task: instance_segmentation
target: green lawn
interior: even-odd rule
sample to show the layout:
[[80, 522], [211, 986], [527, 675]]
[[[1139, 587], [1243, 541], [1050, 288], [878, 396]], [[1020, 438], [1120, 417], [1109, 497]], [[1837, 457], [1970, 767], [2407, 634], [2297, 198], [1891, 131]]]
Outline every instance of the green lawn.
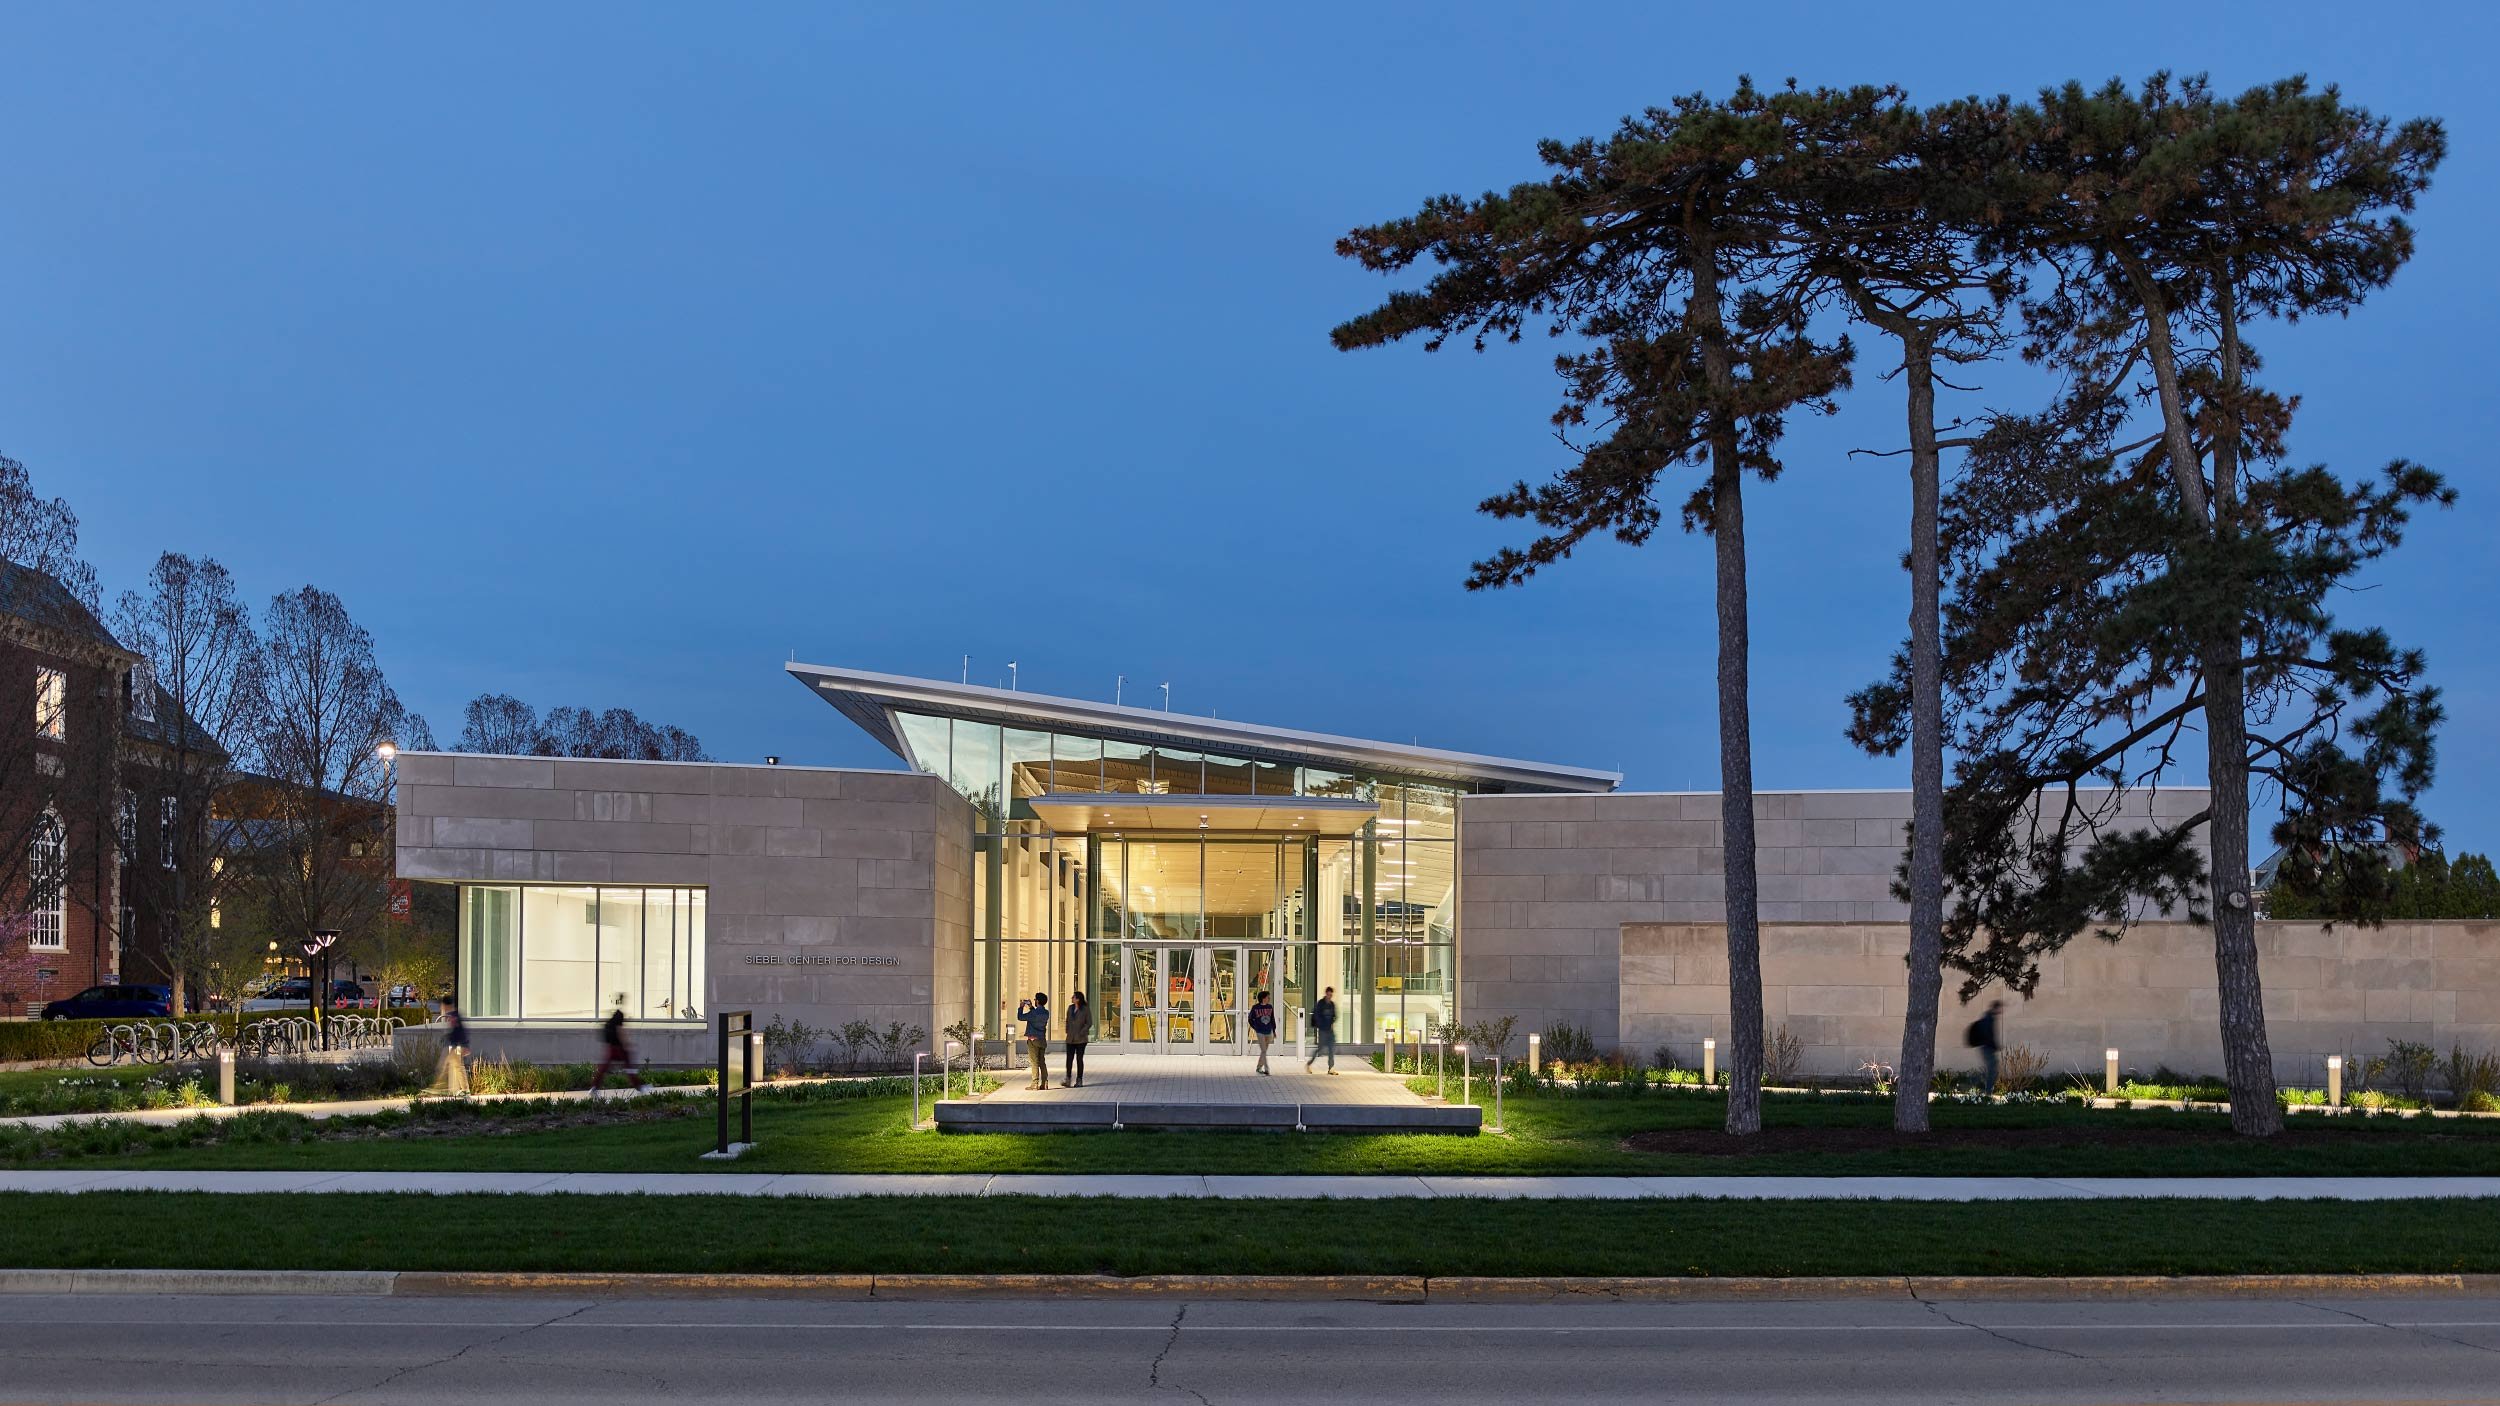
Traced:
[[[1622, 1144], [1631, 1135], [1682, 1130], [1708, 1139], [1723, 1115], [1719, 1100], [1700, 1093], [1621, 1098], [1526, 1096], [1507, 1100], [1508, 1134], [1471, 1137], [1187, 1133], [939, 1134], [908, 1129], [909, 1096], [844, 1097], [838, 1086], [810, 1094], [767, 1095], [756, 1100], [757, 1150], [725, 1168], [742, 1172], [1137, 1172], [1194, 1173], [2174, 1175], [2500, 1175], [2500, 1124], [2480, 1121], [2294, 1118], [2285, 1137], [2263, 1142], [2230, 1138], [2222, 1115], [2085, 1109], [2069, 1105], [1937, 1105], [1939, 1141], [1892, 1138], [1888, 1105], [1869, 1099], [1768, 1098], [1769, 1145], [1737, 1156], [1635, 1150]], [[712, 1142], [711, 1101], [698, 1097], [673, 1110], [618, 1103], [551, 1113], [506, 1105], [319, 1125], [277, 1114], [189, 1131], [86, 1128], [43, 1139], [0, 1132], [0, 1165], [356, 1170], [723, 1171], [695, 1157]], [[562, 1117], [563, 1127], [531, 1128], [533, 1118]]]
[[2006, 1275], [2500, 1272], [2500, 1218], [2476, 1202], [2051, 1202], [1970, 1204], [1807, 1202], [1327, 1202], [914, 1198], [757, 1201], [726, 1197], [322, 1196], [99, 1193], [78, 1196], [0, 1194], [0, 1264], [16, 1267], [167, 1267], [650, 1272], [958, 1272], [1694, 1276], [1914, 1274]]

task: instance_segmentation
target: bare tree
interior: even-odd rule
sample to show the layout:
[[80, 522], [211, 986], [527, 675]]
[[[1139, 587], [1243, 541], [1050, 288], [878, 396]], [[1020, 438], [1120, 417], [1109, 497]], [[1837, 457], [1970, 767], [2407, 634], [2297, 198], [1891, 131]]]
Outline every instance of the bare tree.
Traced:
[[431, 745], [422, 718], [406, 710], [385, 678], [368, 632], [354, 622], [336, 595], [308, 586], [273, 598], [263, 616], [258, 667], [260, 705], [254, 710], [254, 758], [263, 776], [234, 789], [233, 824], [251, 853], [244, 868], [277, 939], [284, 945], [321, 929], [359, 936], [384, 917], [388, 899], [390, 819], [388, 766], [378, 750], [384, 745]]
[[93, 612], [100, 607], [96, 573], [77, 553], [79, 519], [64, 498], [40, 498], [23, 463], [0, 454], [0, 559], [41, 572], [59, 582], [75, 600]]
[[188, 983], [207, 969], [221, 902], [241, 877], [227, 863], [209, 818], [234, 775], [234, 757], [223, 739], [251, 737], [259, 704], [259, 640], [227, 570], [218, 561], [168, 552], [152, 568], [145, 591], [122, 593], [113, 616], [117, 635], [143, 662], [132, 678], [122, 790], [114, 805], [123, 842], [128, 908], [155, 916], [160, 932], [122, 936], [160, 964], [180, 1007]]

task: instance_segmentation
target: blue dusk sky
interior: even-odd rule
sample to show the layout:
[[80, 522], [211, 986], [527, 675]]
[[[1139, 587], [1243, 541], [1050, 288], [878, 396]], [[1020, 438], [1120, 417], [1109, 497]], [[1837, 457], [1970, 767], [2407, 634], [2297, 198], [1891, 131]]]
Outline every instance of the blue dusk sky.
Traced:
[[[2444, 118], [2454, 151], [2419, 213], [2419, 256], [2361, 315], [2264, 333], [2270, 381], [2304, 397], [2295, 453], [2355, 474], [2407, 455], [2450, 474], [2465, 502], [2425, 522], [2345, 610], [2427, 649], [2451, 710], [2431, 809], [2463, 849], [2500, 844], [2500, 666], [2490, 645], [2495, 584], [2490, 232], [2500, 221], [2500, 103], [2493, 8], [2277, 4], [1961, 6], [1030, 5], [6, 6], [0, 25], [0, 449], [74, 504], [108, 594], [136, 585], [161, 549], [220, 557], [255, 599], [310, 581], [336, 591], [376, 636], [393, 683], [448, 744], [473, 694], [633, 710], [695, 730], [716, 757], [884, 767], [893, 759], [780, 673], [787, 658], [974, 680], [1081, 697], [1158, 701], [1167, 680], [1175, 710], [1622, 770], [1635, 790], [1715, 786], [1709, 547], [1669, 530], [1643, 551], [1602, 543], [1519, 591], [1464, 593], [1465, 568], [1512, 532], [1472, 511], [1484, 493], [1558, 468], [1549, 349], [1332, 351], [1326, 333], [1387, 289], [1331, 250], [1348, 227], [1536, 175], [1535, 140], [1602, 133], [1627, 111], [1736, 80], [1899, 81], [1921, 100], [2200, 69], [2229, 89], [2303, 72], [2386, 114]], [[1899, 443], [1900, 396], [1870, 355], [1843, 415], [1796, 428], [1782, 481], [1751, 492], [1756, 780], [1764, 788], [1903, 786], [1907, 768], [1846, 744], [1844, 694], [1882, 671], [1906, 615], [1904, 467], [1848, 453]], [[1979, 378], [2017, 404], [2031, 393], [2016, 370]]]

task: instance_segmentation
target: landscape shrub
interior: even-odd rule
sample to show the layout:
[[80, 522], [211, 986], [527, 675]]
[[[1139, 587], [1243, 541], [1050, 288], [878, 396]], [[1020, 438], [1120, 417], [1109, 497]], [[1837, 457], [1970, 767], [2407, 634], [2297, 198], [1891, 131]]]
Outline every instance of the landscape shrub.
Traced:
[[1792, 1034], [1787, 1025], [1783, 1024], [1766, 1039], [1764, 1046], [1764, 1079], [1767, 1084], [1782, 1086], [1794, 1086], [1803, 1060], [1803, 1042]]
[[2486, 1103], [2500, 1097], [2500, 1053], [2472, 1053], [2457, 1043], [2442, 1067], [2442, 1074], [2457, 1108], [2466, 1109], [2478, 1096]]
[[2046, 1056], [2026, 1045], [2017, 1044], [2000, 1051], [1998, 1066], [1998, 1091], [2010, 1093], [2031, 1091], [2047, 1071], [2048, 1061]]
[[1556, 1064], [1572, 1065], [1594, 1062], [1597, 1057], [1597, 1048], [1593, 1037], [1587, 1029], [1565, 1022], [1559, 1022], [1547, 1027], [1541, 1034], [1542, 1059]]
[[1660, 1045], [1653, 1050], [1651, 1057], [1652, 1067], [1662, 1072], [1672, 1072], [1681, 1068], [1678, 1058], [1670, 1046]]
[[2388, 1077], [2402, 1096], [2417, 1103], [2427, 1101], [2430, 1079], [2437, 1065], [2437, 1056], [2428, 1044], [2390, 1039], [2386, 1064]]

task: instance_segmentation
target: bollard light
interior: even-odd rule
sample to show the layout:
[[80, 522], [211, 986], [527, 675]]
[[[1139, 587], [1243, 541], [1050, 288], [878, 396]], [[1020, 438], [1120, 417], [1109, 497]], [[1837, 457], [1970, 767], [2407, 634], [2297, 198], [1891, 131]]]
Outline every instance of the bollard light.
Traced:
[[[941, 1081], [941, 1099], [947, 1096], [947, 1091], [949, 1087], [948, 1078], [951, 1071], [951, 1060], [965, 1050], [961, 1042], [950, 1039], [945, 1044], [942, 1058]], [[967, 1073], [966, 1098], [970, 1096], [970, 1077]]]
[[2343, 1058], [2339, 1055], [2329, 1055], [2326, 1060], [2328, 1084], [2328, 1107], [2338, 1107], [2342, 1106]]
[[911, 1128], [918, 1130], [922, 1122], [920, 1117], [923, 1070], [926, 1052], [914, 1052], [913, 1092], [914, 1102]]
[[1529, 1070], [1532, 1075], [1539, 1073], [1541, 1065], [1541, 1034], [1532, 1031], [1527, 1037]]
[[748, 1082], [750, 1087], [766, 1074], [764, 1033], [757, 1031], [748, 1036]]
[[1443, 1043], [1436, 1043], [1436, 1097], [1446, 1103], [1446, 1061], [1447, 1045]]
[[235, 1052], [230, 1049], [219, 1049], [218, 1054], [218, 1066], [219, 1102], [227, 1107], [236, 1104], [235, 1069]]
[[2120, 1050], [2114, 1048], [2109, 1048], [2104, 1051], [2105, 1063], [2105, 1093], [2115, 1096], [2118, 1087]]
[[1494, 1091], [1494, 1122], [1493, 1131], [1497, 1134], [1503, 1133], [1502, 1110], [1503, 1095], [1498, 1054], [1491, 1058], [1491, 1079]]
[[1462, 1055], [1462, 1104], [1471, 1104], [1471, 1077], [1472, 1063], [1468, 1045], [1463, 1042], [1456, 1046], [1456, 1051]]
[[1703, 1081], [1705, 1087], [1715, 1087], [1716, 1049], [1716, 1038], [1706, 1037], [1703, 1041]]

